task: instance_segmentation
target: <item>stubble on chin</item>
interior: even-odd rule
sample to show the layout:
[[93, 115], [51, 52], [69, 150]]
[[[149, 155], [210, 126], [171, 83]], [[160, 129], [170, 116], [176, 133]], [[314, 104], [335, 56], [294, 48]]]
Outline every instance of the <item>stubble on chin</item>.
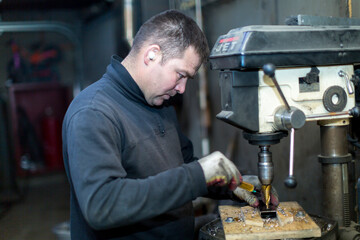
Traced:
[[161, 106], [163, 103], [164, 101], [165, 100], [160, 97], [157, 97], [155, 98], [150, 101], [148, 101], [149, 105], [154, 106]]

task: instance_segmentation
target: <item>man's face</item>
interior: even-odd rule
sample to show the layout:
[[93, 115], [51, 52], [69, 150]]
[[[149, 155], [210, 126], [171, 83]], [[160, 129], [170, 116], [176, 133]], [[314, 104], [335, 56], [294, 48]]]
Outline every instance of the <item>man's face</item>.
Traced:
[[161, 62], [161, 57], [156, 58], [152, 64], [151, 69], [151, 73], [148, 77], [146, 82], [146, 86], [142, 89], [145, 96], [145, 98], [149, 105], [154, 106], [159, 106], [163, 104], [164, 100], [168, 100], [171, 96], [172, 97], [178, 93], [180, 94], [184, 93], [187, 81], [189, 78], [193, 78], [197, 71], [201, 63], [200, 58], [192, 46], [191, 46], [186, 49], [182, 58], [175, 58], [167, 60], [164, 65]]

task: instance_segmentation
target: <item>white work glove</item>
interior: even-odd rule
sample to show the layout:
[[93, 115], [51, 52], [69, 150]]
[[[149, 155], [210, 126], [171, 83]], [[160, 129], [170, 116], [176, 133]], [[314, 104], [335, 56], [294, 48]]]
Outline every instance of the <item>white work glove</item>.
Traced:
[[205, 176], [206, 182], [208, 187], [211, 186], [223, 186], [228, 185], [229, 189], [232, 191], [242, 182], [242, 178], [240, 173], [235, 165], [220, 152], [216, 151], [205, 157], [198, 160], [201, 166]]
[[[232, 192], [241, 200], [243, 200], [247, 202], [250, 206], [254, 207], [258, 207], [259, 205], [259, 201], [258, 197], [254, 194], [246, 190], [239, 187], [238, 187]], [[256, 175], [245, 175], [242, 177], [244, 182], [250, 183], [256, 187], [254, 188], [260, 192], [261, 190], [261, 183]], [[278, 195], [274, 187], [272, 186], [270, 194], [270, 203], [275, 206], [279, 206], [279, 202]], [[262, 192], [261, 192], [260, 196], [263, 202], [265, 202], [264, 199]]]

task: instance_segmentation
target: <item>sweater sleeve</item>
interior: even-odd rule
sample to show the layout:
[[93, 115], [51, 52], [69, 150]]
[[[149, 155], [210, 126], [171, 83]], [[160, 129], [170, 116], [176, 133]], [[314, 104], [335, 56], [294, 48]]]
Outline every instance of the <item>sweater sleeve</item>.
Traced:
[[205, 195], [207, 191], [206, 185], [202, 170], [197, 161], [185, 164], [144, 179], [129, 179], [122, 165], [121, 152], [121, 131], [115, 127], [114, 121], [98, 110], [84, 109], [75, 114], [66, 125], [66, 145], [68, 156], [70, 175], [78, 203], [85, 218], [92, 227], [97, 230], [129, 225], [159, 215], [173, 209], [180, 207], [199, 196]]

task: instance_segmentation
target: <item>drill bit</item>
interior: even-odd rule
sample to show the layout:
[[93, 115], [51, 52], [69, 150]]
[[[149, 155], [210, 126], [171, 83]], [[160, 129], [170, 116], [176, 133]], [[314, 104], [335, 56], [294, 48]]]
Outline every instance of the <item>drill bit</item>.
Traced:
[[266, 209], [269, 209], [270, 197], [271, 185], [262, 185], [262, 191], [264, 195], [265, 205], [266, 203]]

